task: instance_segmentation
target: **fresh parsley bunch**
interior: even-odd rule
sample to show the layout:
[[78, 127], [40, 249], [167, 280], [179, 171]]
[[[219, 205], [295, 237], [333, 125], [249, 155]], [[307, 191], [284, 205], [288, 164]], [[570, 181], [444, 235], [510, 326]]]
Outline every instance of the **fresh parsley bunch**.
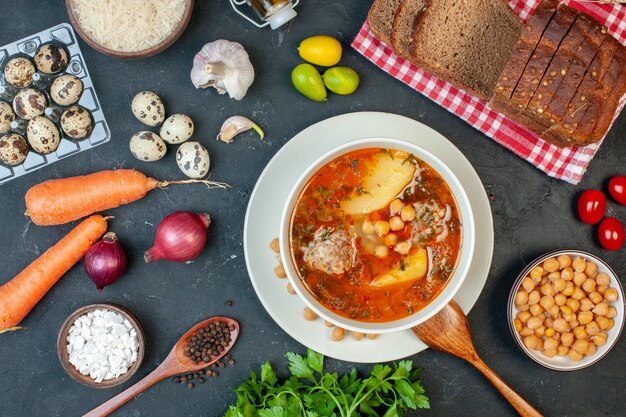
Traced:
[[401, 417], [406, 409], [429, 408], [429, 401], [418, 377], [422, 369], [413, 369], [411, 361], [402, 361], [392, 367], [385, 365], [375, 365], [366, 379], [359, 378], [355, 369], [340, 378], [336, 373], [323, 373], [324, 356], [310, 349], [305, 357], [291, 352], [287, 354], [291, 376], [281, 385], [270, 363], [266, 362], [262, 365], [260, 379], [252, 372], [249, 378], [236, 390], [237, 396], [236, 406], [231, 406], [223, 417], [354, 417], [358, 416], [379, 417]]

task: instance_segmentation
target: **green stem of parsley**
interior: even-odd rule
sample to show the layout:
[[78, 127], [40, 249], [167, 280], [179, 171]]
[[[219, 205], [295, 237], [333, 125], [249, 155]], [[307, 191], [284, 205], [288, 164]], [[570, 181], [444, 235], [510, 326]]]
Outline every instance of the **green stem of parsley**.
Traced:
[[[355, 401], [349, 409], [347, 415], [351, 416], [353, 412], [355, 412], [358, 407], [364, 400], [368, 399], [373, 392], [377, 391], [378, 387], [380, 387], [381, 383], [385, 381], [394, 380], [399, 379], [395, 377], [390, 377], [384, 379], [375, 385], [365, 394], [361, 396], [362, 391], [367, 385], [367, 380], [363, 381], [363, 384], [361, 388], [355, 396]], [[397, 401], [397, 395], [395, 391], [391, 390], [394, 396], [394, 402]], [[386, 405], [390, 405], [383, 401], [377, 393], [378, 398]], [[359, 399], [360, 396], [362, 397]]]
[[313, 392], [317, 390], [320, 390], [324, 392], [330, 396], [333, 401], [337, 406], [337, 408], [340, 412], [342, 417], [348, 417], [351, 415], [349, 414], [345, 415], [344, 410], [334, 394], [332, 394], [329, 390], [322, 386], [319, 386], [312, 389], [311, 388], [311, 392]]

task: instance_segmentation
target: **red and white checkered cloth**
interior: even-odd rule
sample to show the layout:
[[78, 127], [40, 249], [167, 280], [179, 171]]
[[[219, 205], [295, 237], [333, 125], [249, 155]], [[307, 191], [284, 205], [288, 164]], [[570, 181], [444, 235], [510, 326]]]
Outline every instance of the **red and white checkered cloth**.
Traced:
[[[443, 81], [406, 60], [396, 56], [388, 46], [376, 38], [366, 21], [351, 46], [382, 69], [464, 120], [471, 125], [551, 176], [575, 184], [579, 182], [602, 142], [583, 147], [573, 148], [559, 148], [544, 141], [524, 127], [487, 107], [487, 103]], [[626, 44], [626, 6], [577, 1], [572, 0], [564, 2], [577, 9], [586, 12], [608, 27], [610, 33], [614, 35], [622, 44]], [[509, 6], [525, 21], [533, 12], [540, 0], [508, 0]], [[624, 96], [615, 117], [619, 115], [626, 101]]]

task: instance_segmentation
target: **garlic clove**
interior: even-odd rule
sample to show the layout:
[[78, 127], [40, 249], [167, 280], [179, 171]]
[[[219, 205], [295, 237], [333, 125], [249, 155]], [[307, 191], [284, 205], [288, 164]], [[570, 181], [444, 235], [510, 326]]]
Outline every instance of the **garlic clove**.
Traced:
[[192, 82], [196, 88], [214, 87], [221, 94], [228, 93], [231, 98], [241, 100], [246, 94], [248, 89], [254, 80], [255, 72], [247, 53], [241, 44], [224, 40], [218, 40], [206, 44], [194, 57], [192, 70], [190, 75]]
[[241, 116], [232, 116], [227, 119], [223, 124], [217, 139], [229, 143], [233, 140], [235, 136], [243, 132], [253, 129], [259, 134], [261, 139], [263, 139], [265, 135], [263, 131], [259, 126], [249, 119], [245, 117]]

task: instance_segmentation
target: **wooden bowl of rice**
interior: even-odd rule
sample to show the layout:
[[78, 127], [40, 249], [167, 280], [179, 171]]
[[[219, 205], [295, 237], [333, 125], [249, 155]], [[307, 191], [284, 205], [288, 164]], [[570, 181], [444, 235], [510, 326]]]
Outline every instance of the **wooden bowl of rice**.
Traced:
[[194, 4], [194, 0], [66, 0], [66, 7], [70, 21], [75, 30], [85, 42], [100, 53], [122, 59], [139, 59], [156, 55], [171, 46], [185, 30], [189, 22]]

